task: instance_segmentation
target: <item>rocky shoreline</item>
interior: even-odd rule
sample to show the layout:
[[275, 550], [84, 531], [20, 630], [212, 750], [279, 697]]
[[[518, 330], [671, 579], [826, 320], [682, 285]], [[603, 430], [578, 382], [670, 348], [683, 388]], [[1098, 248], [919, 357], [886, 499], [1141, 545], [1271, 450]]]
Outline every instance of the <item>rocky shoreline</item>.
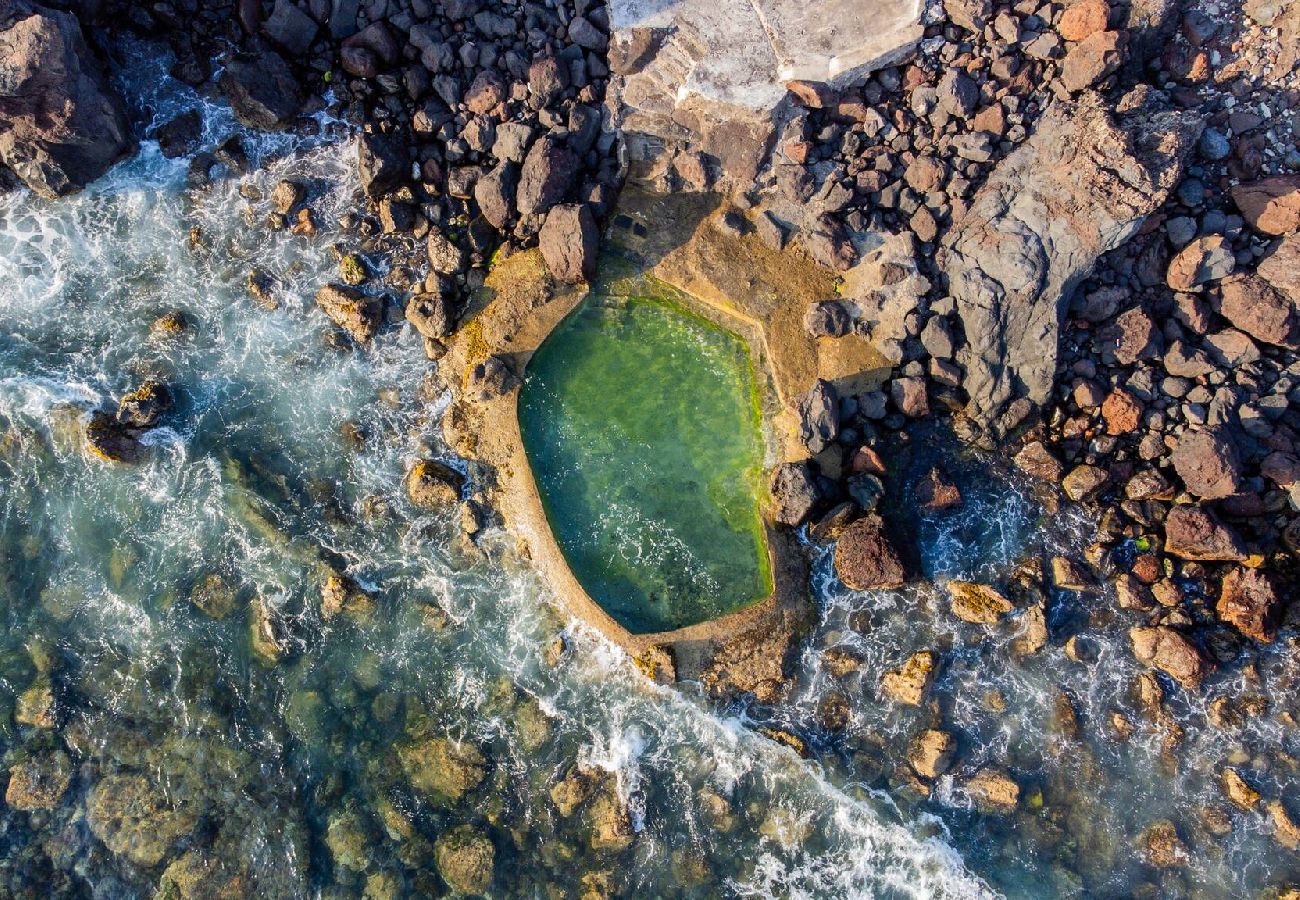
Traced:
[[[1095, 539], [1081, 557], [1029, 561], [1012, 584], [946, 583], [952, 617], [989, 629], [1016, 628], [1025, 655], [1053, 646], [1086, 657], [1087, 628], [1066, 634], [1053, 624], [1052, 599], [1063, 591], [1097, 598], [1099, 620], [1128, 622], [1133, 658], [1157, 671], [1134, 686], [1176, 743], [1178, 725], [1161, 711], [1172, 691], [1198, 692], [1214, 673], [1250, 673], [1260, 646], [1288, 638], [1300, 576], [1300, 180], [1299, 5], [1251, 0], [1200, 9], [1169, 2], [1039, 4], [957, 0], [919, 14], [920, 36], [886, 65], [834, 82], [791, 81], [765, 116], [732, 117], [718, 106], [673, 117], [673, 137], [638, 131], [628, 88], [671, 48], [672, 26], [618, 29], [604, 4], [326, 0], [193, 4], [74, 3], [71, 10], [0, 1], [0, 83], [19, 85], [0, 99], [0, 160], [16, 180], [51, 198], [83, 188], [147, 138], [169, 156], [190, 156], [193, 189], [248, 164], [237, 141], [205, 148], [195, 119], [184, 117], [135, 130], [109, 80], [111, 33], [121, 27], [169, 44], [177, 79], [228, 99], [240, 123], [260, 130], [317, 128], [320, 111], [357, 129], [363, 198], [344, 222], [338, 282], [321, 285], [316, 303], [337, 327], [336, 346], [364, 346], [393, 321], [408, 321], [433, 361], [458, 339], [469, 302], [497, 261], [537, 245], [553, 279], [570, 285], [592, 280], [601, 238], [625, 181], [660, 192], [720, 192], [717, 228], [781, 249], [792, 243], [841, 278], [839, 293], [808, 305], [804, 327], [817, 342], [854, 336], [890, 363], [886, 383], [863, 393], [831, 378], [790, 399], [800, 447], [772, 471], [772, 514], [781, 525], [832, 543], [837, 576], [855, 591], [898, 587], [916, 578], [904, 542], [883, 515], [886, 439], [931, 419], [947, 419], [965, 443], [1000, 454], [1037, 483], [1043, 505], [1084, 504], [1097, 520]], [[164, 384], [145, 383], [87, 424], [90, 447], [108, 460], [130, 461], [171, 402]], [[459, 502], [466, 539], [481, 531], [489, 506], [456, 471], [426, 459], [409, 471], [410, 500], [436, 508]], [[943, 654], [926, 649], [880, 679], [893, 703], [920, 705]], [[916, 735], [910, 767], [923, 791], [954, 765], [952, 733], [937, 726]], [[314, 230], [310, 186], [287, 180], [272, 192], [266, 228]], [[522, 374], [495, 354], [465, 374], [463, 389], [489, 399], [511, 391]], [[1009, 774], [984, 768], [970, 776], [986, 806], [1016, 806], [1020, 790]], [[936, 466], [917, 492], [927, 509], [955, 508], [963, 501], [951, 477]], [[1263, 799], [1278, 842], [1294, 849], [1300, 829], [1278, 796]], [[343, 614], [365, 594], [356, 584], [327, 582], [323, 606]], [[1154, 832], [1145, 853], [1177, 865], [1179, 837]], [[477, 854], [472, 834], [447, 839], [448, 859]], [[275, 284], [251, 271], [250, 295], [274, 304]], [[1249, 783], [1225, 774], [1228, 797], [1246, 807]], [[357, 252], [384, 256], [384, 271], [371, 271]], [[1121, 716], [1108, 724], [1120, 736], [1133, 727]]]

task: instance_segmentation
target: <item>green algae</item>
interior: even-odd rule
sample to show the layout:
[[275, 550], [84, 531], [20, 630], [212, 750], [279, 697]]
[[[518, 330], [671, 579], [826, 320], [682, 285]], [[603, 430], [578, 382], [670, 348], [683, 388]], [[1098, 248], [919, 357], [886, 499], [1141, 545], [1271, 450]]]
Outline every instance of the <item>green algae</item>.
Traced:
[[559, 326], [532, 358], [518, 408], [523, 440], [552, 529], [571, 568], [590, 596], [632, 633], [651, 633], [697, 624], [749, 606], [771, 593], [771, 575], [758, 503], [761, 487], [762, 445], [755, 374], [747, 348], [739, 337], [662, 299], [592, 297]]

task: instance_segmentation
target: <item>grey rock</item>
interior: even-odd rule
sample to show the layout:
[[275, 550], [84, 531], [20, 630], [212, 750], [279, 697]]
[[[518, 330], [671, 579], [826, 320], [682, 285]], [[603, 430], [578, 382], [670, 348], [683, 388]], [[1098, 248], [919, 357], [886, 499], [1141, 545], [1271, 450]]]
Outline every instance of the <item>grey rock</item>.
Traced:
[[776, 522], [794, 528], [802, 524], [812, 512], [819, 499], [816, 483], [807, 462], [789, 462], [778, 466], [774, 471], [771, 479], [770, 490], [773, 506], [773, 515]]
[[521, 216], [528, 216], [546, 211], [563, 199], [573, 185], [579, 166], [579, 160], [567, 145], [548, 136], [535, 142], [525, 158], [516, 195], [516, 206]]
[[403, 183], [410, 175], [410, 159], [408, 147], [398, 137], [374, 133], [363, 133], [358, 142], [358, 167], [363, 189], [371, 199], [379, 199]]
[[268, 38], [294, 56], [301, 56], [309, 50], [315, 38], [318, 28], [316, 21], [298, 7], [290, 0], [276, 0], [272, 13], [262, 25], [262, 31]]
[[1054, 381], [1060, 325], [1075, 284], [1091, 270], [1099, 256], [1127, 240], [1176, 185], [1203, 126], [1194, 114], [1163, 108], [1154, 98], [1130, 105], [1116, 118], [1097, 95], [1087, 92], [1074, 101], [1055, 104], [1042, 119], [1033, 135], [994, 170], [960, 223], [946, 238], [946, 271], [968, 344], [958, 358], [967, 371], [964, 386], [970, 398], [966, 413], [974, 424], [1000, 438], [998, 422], [1014, 401], [1023, 398], [1040, 408], [1050, 396]]
[[834, 389], [828, 382], [819, 379], [809, 390], [797, 398], [796, 405], [800, 421], [800, 440], [813, 456], [819, 454], [838, 439], [840, 429], [838, 397]]

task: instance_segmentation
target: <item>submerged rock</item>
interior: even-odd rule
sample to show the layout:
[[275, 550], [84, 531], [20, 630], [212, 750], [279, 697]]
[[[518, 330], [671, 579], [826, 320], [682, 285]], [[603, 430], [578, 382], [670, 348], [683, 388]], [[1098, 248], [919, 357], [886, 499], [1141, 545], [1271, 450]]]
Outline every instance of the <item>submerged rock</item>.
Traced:
[[211, 618], [219, 620], [228, 616], [235, 610], [237, 599], [236, 592], [220, 575], [213, 573], [199, 580], [192, 588], [190, 598], [195, 607]]
[[435, 843], [435, 859], [439, 874], [455, 892], [468, 895], [481, 895], [486, 893], [491, 884], [494, 872], [495, 850], [490, 840], [471, 825], [460, 825], [441, 835]]
[[478, 749], [470, 744], [439, 737], [435, 737], [402, 745], [398, 749], [398, 757], [409, 782], [415, 790], [430, 797], [455, 804], [482, 782], [486, 775], [486, 759]]
[[328, 576], [321, 589], [321, 617], [327, 621], [341, 615], [357, 624], [370, 618], [374, 610], [374, 601], [370, 594], [364, 590], [352, 579], [344, 575], [335, 573]]
[[14, 764], [9, 771], [9, 781], [5, 795], [5, 802], [13, 808], [26, 811], [54, 808], [67, 790], [72, 781], [73, 767], [66, 753], [59, 749], [35, 754]]
[[85, 426], [86, 445], [93, 454], [106, 461], [112, 462], [133, 463], [138, 462], [145, 456], [145, 448], [131, 430], [117, 421], [116, 417], [105, 411], [99, 410], [92, 413]]
[[132, 148], [131, 132], [124, 105], [85, 42], [78, 20], [72, 13], [40, 6], [23, 0], [11, 0], [0, 7], [0, 162], [36, 193], [51, 199], [78, 191], [102, 175]]
[[1174, 824], [1168, 820], [1162, 820], [1152, 825], [1139, 839], [1139, 845], [1143, 855], [1149, 864], [1157, 868], [1170, 868], [1185, 865], [1189, 860], [1189, 854]]
[[86, 820], [92, 832], [113, 852], [140, 866], [151, 867], [162, 861], [178, 840], [192, 831], [198, 821], [198, 811], [182, 792], [165, 792], [162, 785], [140, 774], [117, 774], [104, 777], [90, 790], [86, 803]]

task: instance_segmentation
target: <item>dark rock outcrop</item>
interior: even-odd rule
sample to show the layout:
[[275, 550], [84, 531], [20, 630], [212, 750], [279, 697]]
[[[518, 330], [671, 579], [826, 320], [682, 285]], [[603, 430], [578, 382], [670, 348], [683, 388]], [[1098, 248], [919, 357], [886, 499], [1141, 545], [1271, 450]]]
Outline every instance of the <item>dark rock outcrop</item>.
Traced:
[[852, 590], [866, 590], [901, 587], [905, 581], [906, 574], [900, 557], [885, 533], [882, 520], [877, 516], [867, 516], [852, 523], [839, 538], [834, 555], [834, 568], [841, 581]]
[[970, 398], [967, 413], [973, 422], [997, 438], [1015, 426], [1027, 410], [1021, 398], [1040, 408], [1048, 399], [1054, 380], [1059, 330], [1066, 305], [1079, 280], [1090, 271], [1100, 256], [1130, 237], [1176, 184], [1202, 129], [1197, 116], [1165, 108], [1151, 96], [1122, 100], [1119, 115], [1111, 115], [1100, 96], [1087, 91], [1075, 101], [1058, 103], [1045, 114], [1034, 135], [997, 168], [972, 202], [971, 209], [948, 238], [945, 266], [969, 346], [958, 358], [966, 370], [964, 386]]
[[267, 131], [281, 130], [298, 114], [302, 101], [298, 80], [284, 59], [273, 51], [267, 50], [259, 53], [237, 57], [228, 64], [220, 79], [220, 87], [229, 100], [237, 120], [246, 126]]
[[47, 8], [20, 0], [0, 0], [0, 160], [25, 184], [46, 199], [74, 193], [99, 177], [133, 148], [123, 102], [108, 83], [101, 66], [87, 47], [78, 21], [71, 13]]

